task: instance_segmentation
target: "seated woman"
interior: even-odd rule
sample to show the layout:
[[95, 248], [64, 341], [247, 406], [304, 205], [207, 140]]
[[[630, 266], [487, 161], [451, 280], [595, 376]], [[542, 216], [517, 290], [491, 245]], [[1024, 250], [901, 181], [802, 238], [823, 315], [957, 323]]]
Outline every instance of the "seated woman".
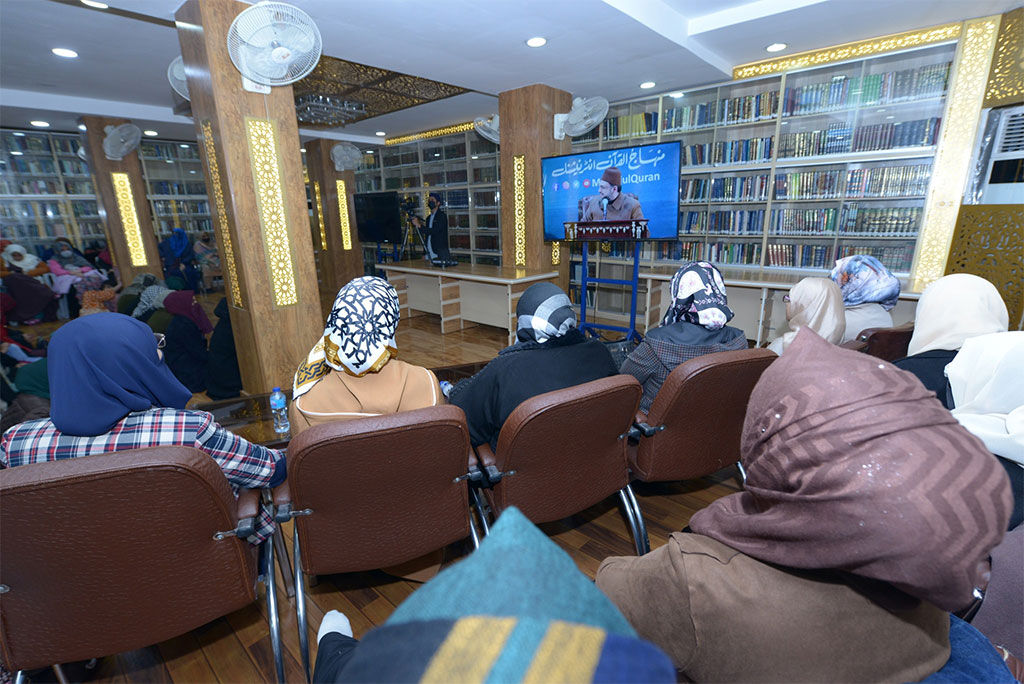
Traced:
[[166, 298], [174, 291], [160, 285], [152, 285], [142, 291], [137, 305], [131, 313], [132, 316], [148, 324], [153, 332], [165, 334], [173, 316], [165, 310], [164, 303]]
[[175, 228], [170, 236], [159, 243], [158, 249], [163, 265], [165, 279], [180, 278], [185, 282], [185, 289], [197, 290], [199, 283], [199, 274], [194, 262], [195, 256], [191, 243], [185, 231], [180, 228]]
[[894, 361], [895, 365], [916, 375], [927, 388], [932, 391], [947, 408], [951, 408], [944, 368], [954, 359], [965, 340], [980, 335], [1007, 331], [1009, 319], [1008, 310], [996, 287], [986, 279], [970, 274], [960, 273], [942, 277], [930, 284], [921, 295], [916, 310], [914, 331], [908, 346], [907, 357]]
[[845, 309], [845, 332], [840, 343], [855, 340], [861, 331], [871, 328], [888, 328], [894, 326], [890, 312], [895, 307], [900, 291], [900, 282], [878, 259], [869, 255], [854, 255], [837, 260], [830, 277], [840, 288]]
[[3, 249], [2, 256], [4, 268], [0, 275], [3, 279], [3, 285], [14, 302], [14, 307], [9, 311], [4, 312], [4, 319], [30, 325], [42, 321], [52, 321], [56, 319], [57, 303], [54, 291], [39, 278], [50, 272], [49, 266], [35, 255], [29, 254], [23, 246], [9, 243]]
[[845, 331], [845, 317], [841, 290], [832, 280], [821, 278], [804, 278], [794, 286], [785, 297], [787, 318], [789, 331], [772, 341], [767, 348], [781, 356], [785, 350], [796, 337], [801, 328], [808, 327], [831, 344], [840, 344]]
[[126, 287], [122, 291], [117, 300], [116, 308], [118, 313], [128, 315], [132, 314], [139, 302], [142, 292], [147, 288], [158, 284], [159, 281], [155, 275], [148, 273], [141, 273]]
[[[154, 446], [189, 446], [209, 454], [224, 472], [233, 489], [274, 487], [285, 479], [285, 453], [255, 445], [221, 428], [207, 412], [183, 410], [192, 393], [178, 382], [163, 361], [163, 353], [150, 329], [144, 323], [120, 314], [104, 313], [73, 320], [54, 332], [49, 347], [49, 384], [51, 388], [51, 418], [22, 423], [6, 431], [0, 441], [0, 468]], [[248, 540], [256, 544], [273, 533], [273, 523], [265, 510], [258, 521], [256, 534]]]
[[205, 312], [195, 300], [192, 291], [185, 290], [173, 292], [167, 295], [163, 302], [163, 308], [172, 317], [166, 329], [166, 345], [164, 349], [165, 362], [177, 379], [193, 393], [205, 391], [209, 357], [206, 338], [212, 332], [213, 328]]
[[727, 496], [696, 513], [689, 523], [694, 533], [672, 533], [667, 544], [641, 557], [609, 557], [599, 568], [595, 582], [623, 612], [640, 634], [665, 650], [690, 681], [919, 681], [941, 669], [950, 657], [950, 613], [972, 604], [974, 588], [984, 586], [987, 557], [1003, 536], [1012, 501], [1005, 473], [983, 445], [960, 425], [914, 377], [879, 359], [833, 346], [809, 330], [802, 330], [783, 357], [768, 367], [752, 392], [742, 435], [742, 462], [747, 468], [746, 491]]
[[76, 318], [81, 306], [82, 296], [85, 291], [104, 289], [107, 278], [92, 266], [74, 247], [68, 238], [58, 238], [53, 248], [54, 254], [47, 262], [55, 278], [54, 291], [60, 296], [72, 294], [68, 301], [71, 318]]
[[216, 246], [208, 232], [205, 231], [200, 234], [199, 239], [194, 244], [193, 248], [196, 263], [201, 271], [205, 288], [210, 289], [212, 285], [212, 280], [214, 275], [219, 273], [221, 268], [220, 261]]
[[[0, 432], [4, 432], [11, 427], [22, 422], [48, 417], [50, 413], [50, 398], [48, 376], [48, 363], [46, 358], [40, 358], [34, 362], [19, 367], [13, 378], [18, 392], [0, 418]], [[0, 345], [0, 351], [5, 351], [2, 344]]]
[[463, 409], [466, 414], [472, 446], [489, 443], [493, 449], [505, 420], [523, 401], [539, 394], [570, 387], [617, 374], [618, 370], [607, 348], [599, 340], [588, 340], [578, 329], [574, 310], [566, 293], [552, 283], [542, 282], [530, 286], [522, 295], [517, 304], [517, 343], [500, 351], [497, 357], [475, 375], [462, 381], [450, 391], [449, 402]]
[[212, 399], [217, 400], [238, 397], [243, 387], [240, 375], [237, 354], [234, 342], [227, 298], [223, 296], [214, 311], [218, 320], [209, 341], [209, 362], [207, 366], [206, 393]]
[[293, 437], [312, 426], [323, 423], [410, 410], [443, 404], [444, 398], [435, 375], [429, 370], [398, 360], [395, 338], [399, 317], [398, 293], [386, 280], [374, 277], [359, 277], [342, 287], [337, 296], [322, 336], [295, 374], [289, 417]]
[[683, 362], [712, 352], [746, 349], [748, 345], [743, 330], [725, 325], [735, 314], [728, 308], [724, 282], [718, 269], [710, 263], [701, 261], [684, 264], [673, 276], [670, 287], [672, 302], [662, 321], [661, 326], [649, 331], [644, 340], [627, 358], [620, 369], [620, 373], [634, 375], [644, 388], [639, 410], [647, 414], [656, 395], [670, 373]]

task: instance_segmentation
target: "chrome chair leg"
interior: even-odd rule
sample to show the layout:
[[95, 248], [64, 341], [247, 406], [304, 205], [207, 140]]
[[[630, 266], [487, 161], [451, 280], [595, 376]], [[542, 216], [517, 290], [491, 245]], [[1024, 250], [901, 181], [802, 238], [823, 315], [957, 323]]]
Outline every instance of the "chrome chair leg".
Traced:
[[477, 488], [470, 488], [471, 495], [480, 518], [484, 536], [488, 535], [490, 532], [486, 512], [486, 507], [482, 493]]
[[467, 510], [471, 539], [475, 550], [479, 549], [480, 542], [474, 519], [472, 510]]
[[637, 555], [642, 555], [641, 550], [641, 543], [639, 537], [639, 531], [636, 524], [635, 515], [624, 489], [618, 491], [624, 515], [632, 537]]
[[650, 551], [649, 537], [647, 531], [641, 508], [630, 484], [626, 484], [625, 490], [634, 512], [637, 527], [640, 533], [639, 539], [642, 543], [641, 549], [637, 555], [642, 555]]
[[736, 461], [736, 466], [740, 474], [741, 486], [745, 487], [747, 476], [746, 470], [740, 461]]
[[288, 554], [283, 534], [279, 525], [275, 525], [273, 541], [278, 564], [280, 566], [287, 597], [292, 598], [295, 594], [291, 564]]
[[294, 579], [297, 620], [298, 635], [303, 667], [307, 683], [311, 681], [310, 656], [306, 607], [305, 587], [301, 564], [301, 554], [297, 524], [293, 520], [293, 551]]
[[15, 673], [14, 681], [13, 679], [14, 684], [25, 684], [26, 679], [23, 671], [20, 670]]
[[270, 629], [273, 654], [278, 684], [285, 684], [281, 634], [277, 602], [273, 539], [271, 537], [263, 542], [261, 550], [266, 558], [266, 588], [268, 619]]
[[51, 666], [52, 672], [53, 671], [58, 684], [70, 684], [60, 664], [54, 664]]

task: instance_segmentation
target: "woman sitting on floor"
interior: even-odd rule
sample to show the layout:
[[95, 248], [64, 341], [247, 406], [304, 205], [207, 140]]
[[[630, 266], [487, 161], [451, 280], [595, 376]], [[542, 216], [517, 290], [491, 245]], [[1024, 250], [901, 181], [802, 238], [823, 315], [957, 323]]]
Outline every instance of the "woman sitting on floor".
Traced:
[[[6, 431], [0, 441], [0, 464], [1, 468], [153, 446], [190, 446], [205, 452], [218, 463], [234, 489], [274, 487], [286, 478], [285, 453], [255, 445], [221, 428], [207, 412], [183, 410], [193, 394], [175, 379], [167, 367], [152, 331], [142, 322], [120, 314], [102, 313], [70, 321], [54, 333], [49, 346], [48, 373], [51, 392], [51, 418], [22, 423]], [[263, 510], [251, 543], [259, 543], [273, 532], [270, 516]]]
[[296, 436], [309, 427], [322, 423], [399, 412], [443, 404], [444, 398], [435, 375], [429, 370], [398, 360], [395, 336], [399, 319], [399, 303], [396, 291], [386, 280], [374, 277], [360, 277], [351, 281], [339, 290], [322, 336], [295, 374], [292, 403], [289, 410], [292, 435]]
[[552, 283], [543, 282], [534, 284], [524, 291], [517, 304], [517, 343], [500, 351], [498, 356], [472, 377], [462, 381], [450, 391], [449, 402], [463, 409], [466, 414], [472, 446], [488, 443], [494, 449], [504, 421], [523, 401], [540, 394], [570, 387], [617, 374], [618, 370], [607, 348], [599, 340], [588, 340], [578, 329], [574, 310], [566, 293]]
[[205, 392], [209, 358], [207, 346], [207, 337], [213, 329], [208, 317], [199, 304], [195, 301], [193, 292], [186, 290], [169, 293], [163, 300], [163, 309], [172, 317], [166, 329], [165, 362], [177, 379], [193, 393]]
[[900, 282], [878, 259], [869, 255], [853, 255], [836, 261], [836, 265], [831, 274], [831, 278], [840, 288], [845, 309], [845, 332], [840, 343], [855, 340], [861, 331], [872, 328], [889, 328], [894, 325], [890, 312], [896, 305], [900, 291]]
[[144, 289], [139, 297], [138, 303], [132, 312], [131, 316], [146, 323], [156, 333], [165, 334], [173, 316], [164, 307], [165, 299], [174, 291], [160, 285], [153, 285]]
[[116, 303], [117, 312], [127, 315], [131, 315], [138, 304], [141, 294], [146, 288], [157, 285], [159, 282], [155, 275], [148, 273], [141, 273], [135, 277], [133, 281], [123, 289]]
[[54, 291], [39, 278], [50, 272], [49, 266], [33, 254], [29, 254], [22, 245], [7, 243], [2, 252], [3, 270], [0, 275], [3, 279], [3, 285], [14, 302], [14, 307], [9, 311], [4, 312], [5, 323], [8, 320], [30, 325], [42, 321], [52, 321], [56, 319], [57, 303]]
[[233, 334], [227, 298], [222, 296], [214, 311], [217, 321], [209, 341], [209, 362], [207, 366], [206, 393], [212, 399], [217, 400], [238, 397], [243, 388]]
[[[940, 670], [951, 656], [951, 612], [970, 606], [974, 589], [984, 586], [987, 557], [1003, 537], [1012, 500], [1004, 471], [979, 440], [962, 427], [914, 377], [879, 359], [833, 346], [809, 330], [802, 330], [785, 354], [766, 370], [752, 392], [742, 434], [741, 459], [747, 471], [746, 490], [720, 499], [692, 516], [692, 533], [671, 533], [668, 544], [642, 557], [615, 557], [604, 560], [595, 580], [642, 636], [664, 649], [690, 681], [918, 681]], [[954, 620], [953, 629], [959, 633], [964, 624]], [[964, 676], [960, 681], [993, 681]]]
[[767, 348], [781, 356], [796, 337], [801, 328], [808, 327], [831, 344], [840, 344], [845, 332], [845, 315], [841, 290], [833, 281], [823, 278], [804, 278], [793, 287], [785, 297], [787, 318], [789, 331], [772, 341]]
[[996, 287], [990, 282], [978, 276], [962, 273], [942, 277], [930, 284], [921, 295], [916, 310], [914, 331], [908, 346], [907, 357], [894, 361], [895, 365], [916, 375], [927, 388], [932, 391], [947, 408], [952, 407], [947, 391], [947, 381], [944, 371], [967, 339], [984, 334], [1008, 331], [1008, 310]]
[[708, 262], [699, 261], [685, 264], [673, 276], [670, 287], [672, 302], [660, 326], [649, 331], [644, 340], [627, 358], [620, 369], [620, 373], [634, 375], [644, 388], [639, 410], [648, 413], [655, 397], [668, 376], [677, 366], [688, 360], [713, 352], [746, 349], [748, 345], [743, 330], [725, 325], [734, 315], [728, 306], [724, 282], [718, 269]]

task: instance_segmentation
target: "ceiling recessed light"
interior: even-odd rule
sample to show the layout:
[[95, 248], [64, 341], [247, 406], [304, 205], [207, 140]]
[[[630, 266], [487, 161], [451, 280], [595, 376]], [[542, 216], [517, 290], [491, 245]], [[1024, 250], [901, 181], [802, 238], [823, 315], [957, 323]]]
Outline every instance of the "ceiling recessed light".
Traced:
[[374, 134], [377, 136], [382, 137], [386, 136], [386, 132], [382, 131], [378, 131]]
[[81, 0], [82, 4], [93, 8], [100, 9], [108, 9], [108, 5], [102, 2], [99, 2], [95, 0]]
[[893, 116], [895, 115], [888, 115], [886, 118], [887, 120], [896, 118]]
[[434, 153], [433, 156], [435, 157], [439, 157], [441, 156], [440, 153]]
[[78, 124], [78, 129], [82, 131], [86, 131], [87, 129], [86, 125], [84, 124]]
[[640, 84], [639, 87], [642, 89], [650, 89], [655, 87], [656, 83], [652, 81], [648, 81]]
[[300, 148], [300, 152], [302, 153], [306, 153], [306, 148], [302, 147], [304, 148]]
[[782, 43], [774, 43], [769, 45], [765, 49], [769, 52], [778, 52], [786, 49], [788, 44]]
[[154, 137], [158, 135], [159, 135], [157, 131], [153, 130], [146, 130], [142, 132], [147, 136]]
[[179, 147], [184, 149], [188, 149], [189, 145], [184, 143], [180, 143], [182, 144], [179, 144]]
[[22, 151], [13, 150], [9, 153], [16, 156], [20, 156], [24, 154], [23, 153]]
[[196, 174], [196, 171], [194, 170], [190, 170], [190, 174]]
[[30, 125], [41, 128], [46, 128], [50, 126], [48, 122], [40, 120], [33, 120], [35, 121], [30, 121]]
[[77, 58], [79, 54], [75, 51], [70, 49], [64, 48], [53, 48], [51, 51], [54, 55], [65, 58]]
[[672, 92], [668, 94], [669, 97], [676, 98], [676, 99], [684, 97], [684, 93], [680, 91], [675, 91], [677, 92]]
[[173, 164], [175, 160], [169, 159], [168, 159], [164, 161], [166, 161], [166, 163]]
[[529, 47], [534, 48], [538, 48], [544, 46], [547, 42], [546, 38], [540, 37], [534, 37], [527, 40], [526, 43]]
[[471, 159], [476, 160], [479, 158], [477, 155], [473, 155], [472, 154]]
[[25, 135], [25, 133], [23, 132], [17, 131], [13, 133], [14, 136], [19, 137], [24, 137]]

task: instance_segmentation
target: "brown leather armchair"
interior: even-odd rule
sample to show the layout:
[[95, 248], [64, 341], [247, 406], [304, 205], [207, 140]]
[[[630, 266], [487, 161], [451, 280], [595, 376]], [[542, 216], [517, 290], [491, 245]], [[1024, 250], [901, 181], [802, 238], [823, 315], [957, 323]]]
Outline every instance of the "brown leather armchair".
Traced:
[[[244, 490], [237, 501], [219, 466], [205, 453], [188, 447], [157, 447], [21, 466], [0, 471], [0, 647], [4, 663], [12, 672], [129, 651], [175, 637], [256, 601], [257, 550], [243, 539], [253, 531], [259, 503], [256, 490]], [[278, 680], [284, 681], [271, 544], [261, 545], [267, 564], [268, 617]]]
[[861, 331], [857, 336], [856, 340], [865, 344], [864, 352], [872, 356], [891, 362], [905, 357], [914, 331], [914, 323], [910, 322], [901, 326], [889, 328], [871, 328]]
[[630, 466], [635, 477], [643, 481], [670, 481], [694, 479], [708, 475], [740, 460], [740, 438], [750, 395], [761, 374], [777, 356], [769, 350], [756, 348], [708, 354], [686, 361], [671, 372], [655, 398], [647, 415], [637, 414], [637, 427], [632, 434], [640, 441], [629, 450]]
[[472, 523], [467, 490], [467, 454], [471, 450], [464, 412], [456, 406], [444, 405], [399, 413], [319, 425], [302, 432], [289, 445], [287, 482], [273, 492], [278, 522], [294, 519], [294, 566], [299, 638], [305, 670], [309, 678], [309, 652], [306, 623], [304, 574], [315, 575], [362, 571], [392, 566], [419, 557], [470, 536], [477, 544], [477, 533]]
[[[641, 513], [630, 485], [626, 459], [627, 437], [642, 394], [641, 385], [630, 375], [616, 375], [572, 387], [535, 396], [520, 404], [506, 420], [500, 432], [496, 451], [486, 444], [475, 447], [478, 457], [489, 478], [491, 486], [483, 491], [495, 516], [509, 506], [516, 506], [534, 523], [556, 521], [580, 512], [618, 492], [639, 556], [650, 549]], [[482, 501], [476, 500], [481, 517], [485, 517]]]

